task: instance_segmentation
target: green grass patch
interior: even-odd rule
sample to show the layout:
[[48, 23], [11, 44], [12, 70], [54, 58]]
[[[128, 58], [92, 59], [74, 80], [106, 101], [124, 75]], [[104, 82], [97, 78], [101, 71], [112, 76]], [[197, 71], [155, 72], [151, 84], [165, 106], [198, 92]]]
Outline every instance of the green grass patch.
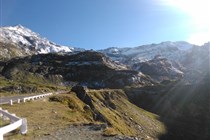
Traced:
[[[133, 104], [129, 102], [127, 97], [123, 91], [121, 90], [112, 90], [106, 89], [108, 90], [93, 90], [89, 91], [88, 95], [91, 96], [95, 107], [106, 119], [111, 125], [108, 129], [104, 131], [104, 135], [121, 134], [121, 135], [138, 136], [144, 137], [148, 136], [152, 137], [156, 137], [161, 134], [165, 133], [165, 127], [163, 123], [158, 120], [159, 116], [155, 114], [149, 112], [145, 110], [140, 108]], [[116, 110], [109, 106], [110, 102], [116, 106]]]
[[[36, 100], [32, 102], [23, 103], [19, 104], [16, 104], [12, 106], [7, 105], [3, 105], [2, 108], [9, 111], [9, 112], [14, 113], [19, 117], [28, 119], [27, 120], [28, 126], [28, 130], [27, 135], [21, 137], [21, 139], [39, 139], [39, 137], [44, 135], [46, 134], [53, 133], [58, 130], [66, 127], [71, 124], [86, 123], [90, 123], [92, 122], [91, 118], [93, 117], [91, 116], [87, 116], [85, 112], [85, 111], [78, 110], [74, 110], [70, 109], [68, 105], [58, 102], [54, 102], [50, 101], [49, 102], [47, 98], [45, 98], [41, 100]], [[19, 134], [17, 135], [13, 135], [8, 137], [8, 139], [17, 139], [21, 136]]]
[[[87, 95], [91, 98], [94, 108], [95, 109], [91, 108], [77, 97], [75, 93], [71, 92], [67, 94], [60, 94], [49, 97], [49, 99], [45, 98], [41, 100], [36, 100], [32, 102], [17, 104], [13, 106], [3, 105], [3, 109], [7, 109], [11, 113], [15, 112], [18, 117], [27, 118], [28, 124], [28, 132], [26, 136], [22, 137], [24, 139], [39, 139], [39, 137], [44, 135], [53, 133], [58, 130], [66, 127], [71, 124], [78, 124], [101, 123], [105, 122], [99, 122], [94, 120], [94, 113], [98, 112], [104, 117], [107, 122], [109, 126], [103, 131], [103, 135], [110, 136], [116, 135], [137, 136], [144, 138], [148, 136], [153, 137], [158, 137], [158, 135], [165, 133], [165, 128], [163, 124], [158, 120], [158, 116], [142, 109], [129, 102], [125, 93], [121, 90], [113, 90], [105, 89], [103, 90], [88, 90]], [[18, 135], [11, 136], [8, 138], [18, 138], [20, 134], [16, 134]], [[139, 126], [141, 129], [140, 131]]]

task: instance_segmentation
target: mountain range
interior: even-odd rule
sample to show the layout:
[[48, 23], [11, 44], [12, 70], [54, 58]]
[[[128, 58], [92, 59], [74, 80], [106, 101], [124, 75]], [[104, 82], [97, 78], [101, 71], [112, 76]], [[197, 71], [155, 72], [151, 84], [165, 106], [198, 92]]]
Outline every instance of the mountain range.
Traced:
[[[121, 48], [113, 47], [102, 50], [98, 50], [98, 52], [101, 52], [112, 58], [113, 60], [126, 63], [126, 61], [133, 61], [133, 63], [141, 61], [145, 61], [149, 60], [153, 58], [157, 55], [161, 55], [171, 60], [180, 60], [185, 53], [194, 47], [200, 47], [183, 41], [176, 42], [172, 42], [168, 41], [169, 42], [163, 42], [158, 44], [154, 44], [144, 45], [136, 47], [130, 48], [132, 47]], [[69, 47], [70, 46], [63, 46], [55, 43], [45, 38], [40, 36], [40, 35], [21, 25], [18, 25], [14, 26], [2, 27], [0, 28], [1, 36], [0, 42], [3, 44], [8, 44], [15, 45], [15, 47], [22, 51], [23, 54], [32, 54], [61, 53], [65, 53], [79, 51], [84, 51], [85, 49]], [[5, 52], [7, 48], [3, 48]], [[20, 54], [16, 53], [18, 54], [16, 55], [22, 55]]]
[[[67, 117], [71, 113], [70, 118], [75, 117], [74, 123], [78, 124], [78, 119], [84, 118], [92, 123], [105, 123], [107, 127], [104, 132], [107, 136], [119, 134], [122, 135], [137, 136], [141, 139], [180, 140], [209, 140], [210, 136], [209, 129], [210, 112], [209, 108], [210, 102], [210, 91], [209, 87], [210, 81], [210, 42], [201, 46], [197, 46], [183, 41], [175, 42], [164, 42], [157, 44], [141, 45], [143, 46], [121, 48], [113, 47], [101, 50], [89, 50], [59, 45], [45, 38], [25, 27], [18, 25], [17, 26], [3, 27], [0, 28], [0, 95], [11, 95], [14, 93], [35, 93], [56, 91], [60, 91], [64, 90], [70, 92], [67, 94], [61, 94], [50, 97], [50, 102], [59, 102], [69, 108]], [[66, 122], [66, 117], [56, 117], [52, 119], [60, 118]], [[40, 131], [36, 125], [35, 132]], [[56, 126], [50, 122], [50, 126]], [[54, 113], [56, 116], [61, 114]], [[62, 110], [64, 106], [58, 109]]]
[[[130, 48], [132, 47], [121, 48], [113, 47], [102, 50], [90, 51], [87, 53], [81, 53], [86, 51], [85, 49], [69, 47], [65, 46], [59, 45], [43, 37], [27, 28], [20, 25], [15, 26], [3, 27], [0, 28], [1, 33], [0, 46], [0, 56], [1, 60], [8, 60], [15, 57], [21, 57], [35, 55], [52, 53], [56, 53], [62, 55], [73, 55], [79, 53], [78, 56], [82, 56], [74, 62], [69, 62], [68, 67], [69, 65], [73, 66], [77, 65], [82, 66], [87, 66], [91, 64], [94, 68], [97, 65], [115, 66], [116, 70], [123, 67], [131, 71], [135, 71], [140, 74], [136, 75], [144, 75], [148, 76], [155, 82], [161, 82], [165, 80], [176, 80], [184, 77], [185, 81], [191, 83], [197, 81], [196, 75], [202, 75], [202, 68], [200, 68], [201, 63], [203, 63], [203, 57], [209, 57], [209, 43], [207, 43], [202, 46], [197, 46], [183, 41], [175, 42], [163, 42], [158, 44], [154, 44], [144, 45], [136, 47]], [[51, 59], [57, 59], [56, 55], [53, 55], [56, 57]], [[83, 60], [83, 55], [87, 55]], [[67, 66], [66, 61], [64, 66]], [[92, 58], [90, 63], [89, 59]], [[197, 71], [197, 74], [193, 73]], [[98, 59], [102, 61], [98, 61]], [[99, 54], [102, 53], [103, 55]]]
[[169, 42], [163, 42], [159, 44], [154, 44], [144, 45], [132, 48], [115, 48], [117, 47], [108, 48], [104, 50], [100, 50], [100, 52], [104, 53], [113, 59], [117, 61], [129, 64], [132, 64], [136, 62], [141, 62], [145, 61], [150, 60], [156, 56], [157, 55], [161, 55], [171, 60], [181, 60], [184, 54], [191, 49], [194, 45], [191, 44], [183, 41], [177, 42], [173, 42], [167, 41]]

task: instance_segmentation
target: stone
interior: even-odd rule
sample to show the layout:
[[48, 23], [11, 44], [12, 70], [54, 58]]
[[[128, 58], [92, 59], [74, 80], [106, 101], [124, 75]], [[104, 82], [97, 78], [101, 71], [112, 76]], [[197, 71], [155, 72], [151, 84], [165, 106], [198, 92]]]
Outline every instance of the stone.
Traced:
[[91, 110], [90, 106], [89, 105], [85, 105], [83, 109], [86, 111]]

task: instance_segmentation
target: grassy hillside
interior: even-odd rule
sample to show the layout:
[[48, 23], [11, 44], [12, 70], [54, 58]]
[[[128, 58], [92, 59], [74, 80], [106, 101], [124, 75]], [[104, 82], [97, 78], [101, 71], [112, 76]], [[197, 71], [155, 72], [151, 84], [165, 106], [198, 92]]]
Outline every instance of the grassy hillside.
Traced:
[[0, 95], [1, 97], [6, 96], [11, 96], [15, 94], [25, 94], [36, 93], [47, 92], [63, 90], [67, 90], [68, 88], [68, 87], [60, 85], [57, 85], [52, 82], [48, 79], [49, 80], [42, 78], [44, 77], [34, 74], [19, 74], [21, 73], [14, 75], [18, 78], [15, 80], [8, 79], [3, 76], [0, 75]]
[[107, 126], [103, 131], [103, 135], [109, 136], [118, 135], [137, 136], [141, 138], [156, 138], [160, 135], [165, 133], [165, 128], [163, 124], [159, 120], [159, 116], [144, 110], [140, 108], [129, 102], [125, 94], [122, 90], [90, 90], [86, 93], [86, 97], [90, 97], [89, 102], [84, 101], [79, 98], [77, 93], [71, 92], [67, 94], [62, 94], [56, 95], [49, 97], [49, 99], [22, 104], [18, 104], [13, 106], [3, 106], [4, 109], [7, 109], [11, 112], [15, 112], [18, 116], [22, 117], [27, 118], [28, 122], [28, 127], [29, 131], [26, 136], [14, 135], [8, 138], [24, 138], [29, 139], [34, 138], [38, 138], [47, 134], [52, 134], [59, 129], [64, 128], [71, 124], [87, 124], [91, 123], [96, 124], [106, 124]]

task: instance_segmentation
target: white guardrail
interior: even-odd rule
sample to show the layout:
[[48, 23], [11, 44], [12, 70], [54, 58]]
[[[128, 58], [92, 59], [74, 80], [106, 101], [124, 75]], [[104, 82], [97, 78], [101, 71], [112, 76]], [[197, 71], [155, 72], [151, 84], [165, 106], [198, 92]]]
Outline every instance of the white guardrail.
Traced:
[[27, 120], [24, 118], [20, 118], [15, 115], [16, 114], [11, 114], [6, 110], [2, 110], [2, 108], [0, 108], [0, 116], [2, 117], [3, 121], [6, 121], [8, 119], [10, 120], [10, 124], [0, 128], [0, 140], [3, 140], [3, 135], [16, 129], [19, 127], [20, 127], [20, 133], [22, 134], [26, 134], [27, 132]]
[[[9, 119], [10, 120], [10, 124], [2, 127], [0, 129], [0, 140], [3, 140], [3, 135], [16, 129], [19, 127], [20, 127], [20, 133], [22, 134], [26, 134], [27, 132], [27, 120], [24, 118], [20, 118], [15, 115], [16, 114], [11, 114], [6, 110], [2, 110], [4, 109], [0, 108], [0, 116], [2, 120], [3, 118], [3, 122], [4, 121]], [[33, 100], [42, 98], [46, 96], [52, 95], [54, 93], [46, 93], [48, 94], [34, 95], [36, 96], [25, 97], [23, 98], [23, 102], [26, 102], [28, 100]], [[13, 105], [13, 101], [11, 99], [9, 105]], [[20, 103], [20, 99], [18, 99], [17, 103]]]
[[[49, 93], [45, 94], [37, 95], [26, 97], [25, 97], [22, 99], [24, 103], [25, 102], [28, 100], [29, 102], [29, 100], [33, 100], [43, 98], [43, 97], [52, 95], [54, 93]], [[9, 104], [12, 105], [13, 105], [14, 101], [12, 100], [10, 100]], [[19, 99], [18, 98], [17, 103], [20, 103], [21, 99]]]
[[45, 96], [49, 96], [53, 94], [54, 93], [46, 93], [48, 94], [44, 94], [32, 96], [23, 98], [23, 102], [26, 102], [28, 100], [33, 100], [45, 97]]

